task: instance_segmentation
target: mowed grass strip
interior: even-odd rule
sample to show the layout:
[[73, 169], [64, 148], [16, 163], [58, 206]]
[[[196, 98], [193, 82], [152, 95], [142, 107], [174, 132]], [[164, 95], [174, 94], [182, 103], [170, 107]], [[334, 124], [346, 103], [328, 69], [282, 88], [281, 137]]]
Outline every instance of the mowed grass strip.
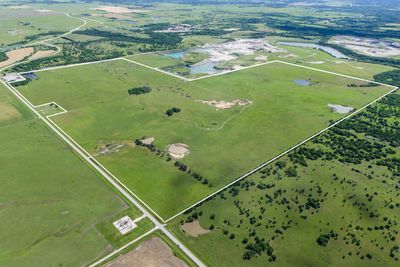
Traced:
[[5, 88], [1, 86], [0, 93], [21, 112], [18, 118], [0, 128], [0, 164], [1, 168], [0, 177], [1, 186], [0, 191], [0, 266], [82, 266], [109, 252], [112, 248], [109, 243], [95, 227], [109, 217], [126, 209], [127, 205], [87, 166], [63, 144], [37, 119], [28, 110], [9, 95]]
[[[178, 79], [128, 62], [118, 61], [38, 73], [41, 78], [19, 89], [35, 105], [52, 101], [57, 102], [70, 112], [52, 119], [89, 152], [94, 155], [98, 154], [98, 148], [107, 144], [123, 145], [121, 149], [104, 155], [97, 155], [97, 159], [102, 163], [153, 209], [165, 219], [282, 152], [346, 115], [332, 112], [326, 105], [335, 104], [359, 108], [389, 91], [390, 87], [348, 87], [349, 84], [366, 84], [355, 80], [277, 63], [192, 82], [185, 82]], [[205, 185], [193, 178], [189, 173], [179, 171], [172, 161], [167, 161], [166, 147], [176, 142], [189, 145], [190, 153], [181, 162], [208, 180], [209, 184]], [[200, 102], [204, 100], [233, 101], [239, 99], [249, 100], [252, 104], [244, 106], [237, 105], [229, 109], [220, 109]], [[162, 153], [157, 155], [142, 147], [134, 147], [133, 141], [144, 136], [156, 138], [154, 144]], [[153, 89], [150, 93], [132, 96], [128, 95], [128, 89], [146, 85]], [[172, 107], [179, 107], [182, 111], [166, 117], [165, 112]], [[298, 79], [311, 81], [311, 86], [301, 86], [294, 83]]]

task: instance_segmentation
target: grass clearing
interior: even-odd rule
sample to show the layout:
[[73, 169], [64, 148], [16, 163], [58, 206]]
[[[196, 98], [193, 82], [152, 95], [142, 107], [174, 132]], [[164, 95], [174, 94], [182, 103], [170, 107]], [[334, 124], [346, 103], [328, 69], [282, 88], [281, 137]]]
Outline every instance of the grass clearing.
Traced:
[[[8, 103], [18, 111], [18, 115], [6, 121], [1, 121], [0, 134], [0, 165], [2, 166], [0, 204], [0, 219], [1, 223], [0, 232], [1, 245], [0, 254], [0, 266], [43, 266], [44, 261], [48, 265], [79, 266], [87, 264], [93, 260], [110, 252], [112, 247], [105, 237], [96, 229], [96, 225], [113, 215], [127, 209], [128, 205], [103, 182], [101, 178], [75, 155], [62, 143], [37, 119], [25, 107], [9, 94], [4, 87], [0, 87], [1, 104]], [[0, 118], [4, 118], [4, 114], [0, 113]], [[135, 229], [141, 231], [141, 226]]]
[[[198, 255], [207, 266], [289, 266], [396, 266], [400, 256], [398, 224], [399, 216], [398, 182], [400, 176], [398, 160], [400, 155], [399, 138], [395, 131], [399, 121], [398, 115], [400, 96], [393, 93], [356, 116], [340, 124], [251, 176], [239, 182], [185, 214], [170, 222], [171, 231]], [[199, 222], [202, 228], [211, 230], [210, 232], [194, 237], [184, 232], [183, 226], [189, 222]], [[392, 132], [390, 145], [385, 136], [386, 132]]]
[[[360, 85], [366, 83], [334, 75], [276, 63], [192, 82], [185, 82], [173, 77], [133, 64], [121, 61], [110, 62], [42, 72], [38, 73], [41, 78], [17, 89], [34, 104], [54, 101], [67, 109], [68, 113], [54, 117], [54, 121], [90, 153], [95, 155], [98, 147], [107, 144], [119, 144], [124, 146], [118, 152], [97, 156], [98, 160], [161, 216], [166, 219], [238, 177], [329, 125], [329, 121], [339, 120], [343, 115], [331, 112], [327, 105], [334, 104], [359, 108], [389, 91], [390, 87], [348, 87], [353, 83]], [[187, 168], [178, 165], [166, 155], [166, 148], [173, 143], [184, 143], [190, 147], [190, 154], [179, 162]], [[252, 101], [251, 105], [234, 107], [230, 109], [219, 110], [196, 100], [232, 101], [236, 99], [246, 99]], [[133, 141], [143, 137], [155, 137], [154, 152], [147, 148], [133, 145]], [[138, 96], [129, 96], [126, 90], [140, 86], [149, 86], [153, 89], [151, 93]], [[311, 81], [312, 86], [300, 86], [293, 83], [297, 78]], [[170, 117], [164, 113], [173, 106], [183, 110]], [[194, 173], [203, 177], [195, 180]]]

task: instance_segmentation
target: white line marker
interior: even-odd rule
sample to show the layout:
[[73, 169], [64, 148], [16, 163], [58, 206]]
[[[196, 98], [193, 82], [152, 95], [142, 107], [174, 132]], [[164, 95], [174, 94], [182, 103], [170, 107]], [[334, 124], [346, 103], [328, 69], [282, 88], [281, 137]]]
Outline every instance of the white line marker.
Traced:
[[117, 58], [107, 59], [96, 61], [80, 63], [65, 65], [60, 66], [50, 67], [34, 70], [22, 72], [18, 73], [21, 74], [34, 73], [39, 72], [48, 71], [60, 69], [75, 67], [82, 66], [86, 65], [97, 64], [101, 63], [115, 61], [123, 59], [119, 57]]
[[292, 63], [287, 62], [278, 60], [275, 61], [275, 62], [293, 66], [295, 67], [307, 69], [311, 70], [325, 73], [339, 76], [352, 79], [368, 82], [381, 85], [384, 86], [393, 88], [397, 88], [398, 87], [394, 86], [366, 79], [356, 77], [338, 73], [324, 70], [306, 66]]
[[324, 129], [320, 131], [299, 143], [284, 152], [280, 154], [268, 161], [264, 163], [233, 181], [223, 187], [215, 192], [205, 197], [199, 201], [180, 212], [166, 220], [165, 221], [166, 223], [171, 220], [201, 203], [210, 198], [229, 187], [239, 181], [247, 177], [261, 169], [271, 163], [280, 158], [284, 156], [298, 147], [302, 145], [321, 134], [335, 126], [345, 120], [357, 114], [369, 106], [373, 104], [388, 95], [399, 89], [397, 87], [392, 90], [386, 93], [380, 97], [367, 104], [361, 108], [341, 119]]
[[81, 157], [85, 160], [117, 190], [129, 200], [133, 204], [144, 214], [148, 217], [157, 228], [161, 231], [176, 245], [197, 265], [201, 267], [205, 266], [202, 262], [173, 235], [166, 229], [164, 224], [162, 224], [149, 213], [147, 209], [143, 208], [131, 194], [126, 191], [112, 178], [92, 160], [90, 155], [88, 156], [86, 151], [79, 150], [79, 145], [74, 144], [74, 142], [61, 133], [64, 132], [57, 129], [60, 128], [54, 124], [51, 119], [47, 119], [41, 115], [27, 99], [11, 85], [1, 80], [0, 81], [7, 89], [8, 89], [23, 103], [40, 119], [56, 134], [68, 145]]
[[391, 93], [399, 89], [395, 86], [394, 86], [361, 78], [333, 72], [310, 67], [278, 60], [275, 60], [244, 67], [238, 69], [200, 77], [191, 79], [187, 78], [156, 68], [122, 57], [117, 58], [91, 62], [81, 63], [48, 68], [39, 70], [19, 73], [22, 74], [32, 72], [44, 71], [78, 66], [94, 64], [118, 60], [124, 60], [143, 67], [186, 81], [190, 82], [213, 77], [243, 70], [257, 67], [273, 63], [280, 63], [311, 70], [353, 79], [377, 84], [388, 87], [393, 89], [349, 115], [339, 120], [333, 124], [306, 139], [270, 160], [245, 174], [216, 191], [180, 212], [165, 220], [153, 210], [114, 175], [105, 167], [94, 158], [56, 124], [49, 118], [48, 119], [53, 125], [73, 142], [78, 147], [87, 154], [88, 158], [101, 168], [116, 181], [127, 191], [138, 200], [164, 223], [166, 223], [171, 220], [204, 201], [224, 190], [233, 184], [245, 178], [293, 150], [331, 128], [346, 119], [354, 115]]
[[186, 81], [190, 81], [191, 80], [184, 77], [178, 75], [165, 71], [158, 68], [150, 67], [150, 66], [134, 61], [123, 57], [120, 59], [122, 59], [129, 62], [136, 64], [143, 67], [151, 69], [155, 71], [160, 72], [167, 75], [172, 76], [179, 79]]
[[128, 247], [144, 238], [158, 229], [156, 226], [149, 231], [135, 239], [126, 244], [120, 248], [116, 250], [115, 250], [109, 254], [95, 262], [89, 265], [89, 267], [99, 266], [101, 264], [108, 259], [119, 253]]

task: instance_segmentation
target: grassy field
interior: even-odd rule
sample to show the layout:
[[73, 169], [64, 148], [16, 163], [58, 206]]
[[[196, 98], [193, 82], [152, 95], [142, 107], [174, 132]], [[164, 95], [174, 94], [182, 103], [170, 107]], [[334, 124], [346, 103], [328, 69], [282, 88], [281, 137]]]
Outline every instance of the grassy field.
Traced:
[[[135, 214], [140, 215], [139, 211], [131, 208], [106, 185], [99, 176], [87, 166], [62, 143], [35, 117], [9, 94], [4, 87], [0, 87], [0, 109], [9, 113], [0, 112], [0, 162], [1, 168], [0, 211], [0, 237], [1, 241], [0, 250], [0, 266], [41, 266], [45, 265], [60, 266], [82, 266], [111, 251], [113, 243], [109, 242], [97, 229], [97, 225], [111, 224], [109, 217], [126, 210], [134, 210]], [[138, 232], [149, 228], [144, 224], [145, 228], [137, 228]], [[7, 118], [7, 114], [16, 114]], [[107, 231], [101, 232], [106, 235]]]
[[[67, 31], [82, 24], [82, 22], [76, 19], [67, 17], [64, 13], [57, 13], [37, 12], [34, 7], [19, 9], [15, 9], [7, 7], [0, 7], [0, 45], [6, 45], [12, 43], [23, 41], [25, 37], [32, 35], [44, 33], [51, 31]], [[38, 10], [41, 7], [37, 7]]]
[[[398, 228], [400, 203], [398, 198], [399, 192], [398, 183], [400, 175], [399, 164], [383, 166], [383, 162], [397, 161], [400, 154], [398, 143], [389, 144], [371, 132], [382, 133], [395, 130], [399, 121], [395, 114], [399, 112], [398, 102], [400, 98], [397, 94], [397, 99], [389, 103], [376, 105], [351, 121], [347, 126], [343, 124], [312, 142], [305, 144], [301, 148], [232, 187], [188, 213], [177, 218], [169, 224], [171, 229], [206, 265], [215, 266], [398, 266], [400, 238]], [[201, 227], [213, 230], [196, 238], [181, 230], [181, 224], [198, 219]], [[325, 243], [318, 244], [319, 237], [330, 235]], [[249, 259], [244, 258], [253, 251], [258, 251]], [[378, 151], [392, 151], [389, 153], [375, 153]], [[399, 138], [394, 133], [393, 138], [398, 142]], [[388, 121], [386, 128], [381, 121]], [[291, 174], [290, 169], [295, 170], [295, 174]], [[369, 125], [365, 129], [361, 125]]]
[[[330, 103], [358, 108], [388, 91], [388, 87], [347, 87], [351, 83], [361, 83], [349, 79], [277, 63], [189, 83], [127, 62], [120, 61], [37, 73], [40, 78], [19, 89], [34, 105], [55, 101], [70, 112], [52, 119], [119, 178], [133, 191], [165, 219], [238, 177], [329, 125], [329, 121], [340, 119], [343, 115], [331, 112], [326, 105]], [[179, 161], [191, 168], [191, 173], [179, 171], [166, 155], [165, 150], [168, 144], [183, 143], [189, 145], [190, 155]], [[220, 110], [198, 101], [213, 100], [230, 101], [237, 99], [246, 99], [253, 102], [249, 105]], [[155, 146], [160, 153], [152, 153], [147, 148], [133, 146], [132, 141], [144, 136], [155, 137]], [[151, 93], [137, 96], [129, 96], [127, 90], [133, 87], [147, 85], [153, 89]], [[124, 146], [118, 152], [97, 155], [101, 147], [108, 144]], [[312, 86], [299, 86], [294, 83], [295, 78], [311, 80]], [[164, 114], [170, 107], [178, 107], [183, 111], [170, 117]], [[204, 177], [201, 182], [191, 177], [195, 172]]]

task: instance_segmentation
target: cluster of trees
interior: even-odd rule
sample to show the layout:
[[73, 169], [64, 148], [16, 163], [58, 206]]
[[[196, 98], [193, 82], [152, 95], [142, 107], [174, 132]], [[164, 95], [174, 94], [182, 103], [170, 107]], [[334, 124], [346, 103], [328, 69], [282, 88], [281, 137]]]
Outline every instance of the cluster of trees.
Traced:
[[2, 52], [0, 52], [0, 62], [3, 61], [8, 60], [8, 55], [7, 57], [6, 53]]
[[32, 81], [31, 79], [27, 78], [25, 80], [13, 83], [14, 88], [15, 87], [28, 85], [27, 84]]
[[[205, 178], [201, 175], [191, 170], [191, 168], [185, 164], [179, 161], [174, 161], [174, 166], [179, 169], [178, 170], [188, 174], [200, 182], [204, 185], [206, 185], [209, 187], [213, 187], [213, 184], [206, 178]], [[141, 146], [146, 148], [150, 151], [162, 157], [166, 156], [165, 155], [163, 151], [162, 151], [153, 144], [145, 144], [140, 140], [142, 139], [137, 139], [133, 142], [138, 146]], [[171, 161], [171, 159], [168, 155], [167, 160], [167, 161]]]
[[358, 85], [354, 83], [348, 84], [347, 86], [352, 88], [363, 87], [375, 87], [379, 86], [379, 84], [371, 82], [364, 84], [362, 84]]
[[151, 152], [157, 153], [157, 155], [159, 155], [163, 156], [163, 152], [159, 149], [153, 144], [144, 144], [140, 139], [136, 139], [135, 142], [136, 145], [148, 148]]
[[249, 260], [254, 257], [259, 256], [265, 253], [269, 256], [269, 261], [275, 261], [277, 258], [275, 254], [274, 255], [274, 250], [272, 246], [263, 238], [261, 239], [257, 237], [255, 237], [254, 242], [250, 243], [245, 246], [246, 250], [246, 251], [243, 255], [243, 259], [245, 260]]
[[66, 43], [62, 44], [62, 52], [55, 56], [41, 58], [18, 65], [12, 68], [12, 71], [19, 72], [25, 71], [29, 71], [33, 69], [37, 69], [54, 66], [63, 65], [67, 63], [70, 64], [86, 62], [101, 60], [119, 57], [123, 56], [124, 52], [120, 50], [105, 48], [103, 41], [87, 41], [85, 42], [76, 42]]
[[194, 178], [202, 183], [202, 184], [207, 185], [210, 187], [214, 186], [210, 183], [208, 179], [203, 177], [203, 176], [197, 173], [192, 171], [187, 165], [181, 162], [177, 161], [174, 164], [175, 168], [176, 167], [181, 171], [189, 174]]
[[129, 89], [128, 90], [128, 94], [131, 95], [138, 95], [143, 94], [150, 93], [152, 89], [150, 88], [152, 87], [146, 86], [139, 86], [141, 87], [137, 87]]
[[93, 28], [82, 30], [75, 32], [78, 34], [85, 34], [83, 35], [102, 37], [108, 40], [113, 41], [132, 43], [151, 45], [147, 48], [152, 51], [163, 50], [170, 50], [175, 49], [182, 43], [182, 38], [176, 33], [163, 33], [157, 32], [150, 30], [146, 30], [143, 32], [149, 35], [149, 37], [140, 37], [129, 35], [124, 34], [119, 32], [115, 32], [96, 29]]
[[[238, 213], [237, 225], [228, 219], [224, 220], [222, 225], [212, 221], [210, 228], [222, 227], [222, 234], [228, 238], [235, 240], [236, 229], [245, 227], [245, 232], [249, 235], [243, 239], [242, 244], [244, 250], [243, 259], [249, 260], [260, 255], [265, 255], [268, 246], [266, 241], [258, 238], [258, 242], [252, 242], [253, 238], [268, 233], [268, 240], [274, 240], [284, 236], [286, 230], [290, 228], [293, 221], [288, 213], [296, 212], [300, 219], [308, 220], [312, 216], [316, 216], [327, 200], [337, 200], [338, 206], [348, 206], [359, 210], [360, 222], [363, 215], [368, 222], [372, 218], [377, 221], [375, 225], [369, 226], [347, 224], [340, 227], [340, 232], [324, 232], [325, 225], [330, 225], [329, 221], [320, 221], [321, 225], [320, 233], [315, 235], [315, 243], [324, 247], [332, 241], [343, 235], [343, 241], [354, 246], [355, 255], [363, 259], [371, 259], [372, 255], [368, 253], [362, 253], [362, 244], [368, 240], [375, 245], [384, 248], [383, 244], [387, 242], [395, 242], [398, 234], [396, 217], [390, 219], [382, 215], [393, 215], [396, 209], [400, 208], [400, 203], [396, 197], [385, 200], [381, 207], [386, 212], [381, 212], [374, 201], [383, 193], [372, 186], [367, 188], [357, 177], [363, 176], [369, 179], [374, 179], [379, 177], [379, 181], [370, 181], [378, 184], [385, 183], [383, 191], [385, 195], [391, 193], [395, 196], [399, 188], [396, 182], [400, 174], [400, 159], [395, 152], [400, 146], [397, 142], [400, 138], [399, 132], [400, 116], [400, 94], [391, 94], [353, 118], [347, 120], [316, 138], [314, 142], [301, 147], [289, 154], [289, 160], [284, 158], [260, 170], [258, 179], [248, 178], [238, 182], [217, 195], [222, 200], [228, 200], [227, 204], [233, 201]], [[356, 172], [358, 176], [341, 177], [342, 173], [338, 176], [332, 169], [332, 180], [328, 182], [301, 174], [312, 171], [306, 161], [319, 159], [336, 160], [346, 163], [342, 165], [351, 167], [352, 171]], [[298, 179], [309, 179], [309, 187], [303, 182], [299, 187], [287, 190], [281, 187], [279, 180], [285, 177], [286, 171], [291, 168], [296, 169], [299, 175]], [[267, 209], [282, 210], [286, 216], [286, 221], [279, 221], [283, 218], [271, 217]], [[391, 174], [375, 174], [374, 165], [386, 166]], [[377, 232], [383, 240], [377, 240], [375, 236], [370, 236], [364, 230]], [[393, 259], [398, 260], [397, 250], [391, 250], [390, 255]], [[344, 252], [343, 258], [351, 256], [353, 252]], [[370, 165], [360, 165], [358, 170], [355, 165], [362, 162]], [[267, 233], [259, 229], [271, 229]], [[269, 260], [273, 260], [273, 249]], [[364, 195], [357, 190], [365, 190]]]
[[325, 247], [326, 247], [330, 239], [332, 238], [336, 240], [338, 238], [338, 234], [332, 230], [327, 234], [322, 234], [318, 237], [316, 241], [318, 245]]
[[375, 75], [374, 76], [375, 81], [400, 87], [400, 70], [398, 69], [390, 71], [380, 73]]
[[174, 113], [178, 113], [181, 112], [181, 109], [176, 107], [173, 107], [169, 109], [164, 113], [168, 116], [172, 116]]

